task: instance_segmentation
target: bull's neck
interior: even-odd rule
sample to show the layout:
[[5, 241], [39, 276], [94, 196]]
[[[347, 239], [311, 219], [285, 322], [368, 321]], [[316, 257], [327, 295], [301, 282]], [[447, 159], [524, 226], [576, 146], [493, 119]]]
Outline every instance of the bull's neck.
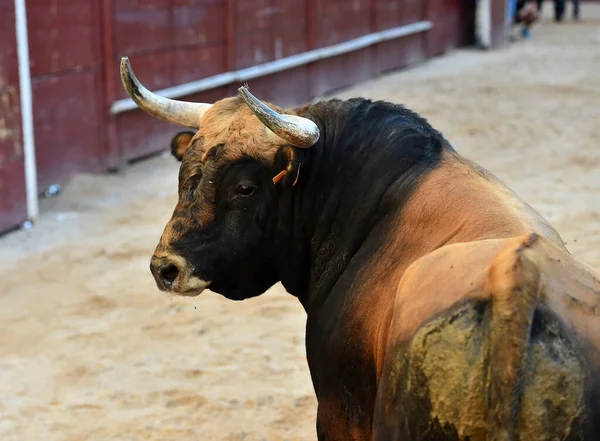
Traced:
[[302, 165], [297, 186], [282, 191], [280, 199], [275, 247], [278, 274], [287, 290], [298, 298], [307, 310], [324, 299], [359, 253], [364, 254], [366, 247], [376, 247], [374, 233], [384, 231], [387, 223], [393, 221], [407, 199], [414, 191], [423, 175], [436, 167], [445, 143], [441, 135], [429, 126], [426, 121], [406, 109], [386, 103], [373, 103], [363, 100], [323, 102], [307, 109], [305, 114], [316, 122], [321, 132], [321, 138], [313, 148], [299, 152]]

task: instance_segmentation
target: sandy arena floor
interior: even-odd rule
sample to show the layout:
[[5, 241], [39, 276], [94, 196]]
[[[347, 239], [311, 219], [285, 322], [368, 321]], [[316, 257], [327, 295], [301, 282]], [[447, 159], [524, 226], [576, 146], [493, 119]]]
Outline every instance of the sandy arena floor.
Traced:
[[[240, 303], [228, 302], [210, 292], [188, 303], [159, 294], [148, 270], [149, 257], [175, 204], [177, 163], [166, 155], [135, 164], [117, 176], [75, 176], [59, 198], [43, 202], [44, 215], [37, 228], [0, 237], [0, 437], [4, 441], [105, 440], [314, 440], [315, 402], [305, 359], [303, 341], [305, 317], [300, 305], [278, 287], [260, 298]], [[360, 95], [401, 102], [423, 114], [450, 139], [456, 149], [490, 169], [557, 226], [572, 253], [596, 267], [600, 267], [600, 6], [583, 5], [583, 22], [556, 25], [548, 20], [534, 30], [534, 39], [491, 52], [463, 50], [413, 69], [356, 86], [338, 95], [345, 97]]]

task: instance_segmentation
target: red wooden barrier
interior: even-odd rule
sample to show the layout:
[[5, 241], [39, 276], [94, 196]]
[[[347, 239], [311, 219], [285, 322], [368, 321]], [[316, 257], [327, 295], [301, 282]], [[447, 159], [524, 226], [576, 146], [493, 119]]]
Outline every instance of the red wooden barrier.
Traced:
[[27, 8], [33, 99], [38, 185], [41, 190], [54, 183], [63, 183], [74, 171], [101, 171], [105, 169], [106, 162], [102, 100], [102, 56], [100, 42], [100, 28], [98, 2], [94, 0], [79, 0], [75, 2], [27, 2]]
[[[284, 106], [298, 105], [321, 95], [390, 70], [401, 68], [465, 43], [468, 34], [471, 0], [79, 0], [75, 2], [27, 1], [36, 148], [39, 191], [54, 183], [64, 183], [73, 173], [103, 171], [167, 147], [177, 128], [150, 117], [135, 108], [113, 116], [109, 110], [112, 102], [126, 97], [119, 78], [118, 67], [120, 56], [128, 55], [140, 80], [151, 89], [157, 90], [286, 58], [400, 26], [431, 21], [433, 28], [358, 49], [250, 80], [250, 86], [257, 96]], [[19, 184], [10, 190], [0, 186], [0, 230], [15, 219], [22, 219], [23, 186]], [[14, 48], [12, 0], [1, 2], [0, 35], [9, 48]], [[212, 102], [235, 93], [238, 83], [230, 82], [213, 89], [178, 98], [188, 100]], [[12, 159], [0, 161], [0, 184], [8, 180], [20, 183], [23, 179], [22, 158], [13, 155]], [[5, 51], [0, 53], [0, 73], [3, 66], [15, 66], [14, 53]], [[18, 142], [0, 139], [0, 160]], [[13, 79], [0, 87], [3, 94], [18, 83]], [[18, 102], [10, 123], [18, 130]]]
[[22, 141], [18, 69], [14, 4], [10, 2], [0, 2], [0, 57], [0, 232], [16, 227], [27, 218], [27, 211], [25, 177], [24, 158]]

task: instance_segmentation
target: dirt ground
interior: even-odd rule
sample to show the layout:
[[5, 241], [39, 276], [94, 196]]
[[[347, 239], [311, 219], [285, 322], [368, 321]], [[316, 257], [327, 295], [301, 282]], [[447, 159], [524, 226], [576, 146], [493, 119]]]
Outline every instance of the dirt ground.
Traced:
[[[278, 286], [262, 297], [240, 303], [229, 302], [210, 292], [188, 302], [159, 294], [148, 270], [149, 258], [176, 201], [177, 162], [165, 155], [137, 163], [119, 174], [107, 176], [76, 176], [57, 199], [42, 201], [43, 216], [35, 230], [15, 232], [0, 239], [0, 437], [3, 441], [104, 440], [314, 440], [315, 401], [304, 354], [304, 312], [298, 303]], [[583, 5], [582, 22], [556, 25], [548, 19], [534, 30], [534, 38], [491, 53], [465, 49], [410, 70], [364, 83], [336, 95], [346, 97], [359, 95], [401, 102], [423, 114], [450, 139], [456, 149], [491, 170], [553, 223], [577, 257], [600, 268], [600, 6]]]

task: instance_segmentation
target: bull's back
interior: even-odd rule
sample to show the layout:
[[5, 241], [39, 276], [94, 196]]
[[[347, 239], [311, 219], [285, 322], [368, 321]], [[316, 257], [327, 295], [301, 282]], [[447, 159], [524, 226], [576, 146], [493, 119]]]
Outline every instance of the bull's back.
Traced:
[[[598, 329], [600, 319], [593, 306], [598, 304], [600, 285], [593, 274], [562, 251], [534, 235], [517, 239], [453, 245], [425, 258], [407, 272], [399, 290], [391, 337], [378, 393], [374, 430], [376, 440], [593, 440], [600, 439], [600, 414], [598, 392], [598, 343], [592, 333]], [[584, 302], [589, 308], [582, 310]]]

